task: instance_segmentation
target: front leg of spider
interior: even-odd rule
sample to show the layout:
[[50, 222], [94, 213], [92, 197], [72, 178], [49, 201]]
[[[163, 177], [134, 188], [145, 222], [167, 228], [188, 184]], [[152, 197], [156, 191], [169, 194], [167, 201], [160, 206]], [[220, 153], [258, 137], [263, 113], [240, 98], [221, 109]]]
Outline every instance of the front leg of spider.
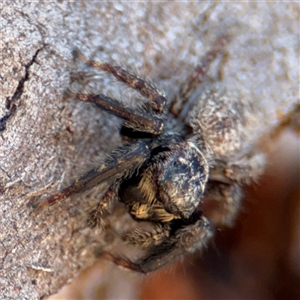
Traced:
[[145, 256], [135, 261], [133, 261], [124, 257], [107, 253], [102, 254], [106, 259], [111, 261], [121, 267], [145, 274], [156, 270], [168, 264], [176, 259], [180, 256], [189, 253], [191, 253], [204, 247], [209, 239], [212, 237], [213, 233], [208, 221], [199, 211], [195, 211], [188, 220], [175, 220], [170, 225], [169, 237], [161, 241], [161, 243], [150, 248]]
[[31, 203], [33, 207], [46, 207], [65, 200], [72, 195], [78, 193], [88, 190], [104, 182], [112, 183], [127, 176], [134, 170], [140, 167], [145, 160], [150, 156], [149, 146], [144, 141], [139, 141], [133, 143], [127, 144], [116, 149], [111, 154], [103, 163], [89, 171], [73, 181], [72, 184], [58, 193], [40, 201], [35, 201]]

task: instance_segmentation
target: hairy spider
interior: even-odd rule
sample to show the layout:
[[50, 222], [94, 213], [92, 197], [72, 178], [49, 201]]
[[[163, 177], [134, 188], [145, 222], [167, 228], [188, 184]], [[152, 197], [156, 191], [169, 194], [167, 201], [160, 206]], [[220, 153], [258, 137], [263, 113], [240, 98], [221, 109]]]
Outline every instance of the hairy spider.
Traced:
[[[142, 273], [151, 272], [169, 263], [179, 256], [202, 248], [213, 235], [213, 227], [217, 225], [231, 225], [238, 210], [242, 194], [240, 186], [261, 173], [264, 163], [263, 157], [255, 152], [248, 144], [245, 128], [248, 123], [248, 115], [252, 109], [248, 102], [241, 102], [236, 92], [228, 91], [222, 84], [208, 84], [198, 96], [194, 96], [210, 65], [223, 51], [224, 46], [228, 40], [228, 36], [222, 35], [215, 42], [184, 86], [179, 89], [177, 96], [168, 104], [164, 94], [152, 85], [123, 69], [107, 63], [90, 60], [76, 49], [73, 54], [87, 65], [111, 74], [118, 80], [126, 84], [148, 99], [147, 103], [134, 109], [126, 107], [118, 101], [102, 94], [97, 95], [74, 93], [68, 90], [67, 95], [86, 102], [91, 102], [102, 109], [124, 120], [120, 133], [127, 138], [127, 143], [113, 151], [103, 162], [78, 178], [68, 187], [48, 198], [37, 202], [39, 207], [47, 206], [63, 200], [75, 193], [90, 189], [106, 181], [110, 186], [96, 208], [91, 212], [88, 222], [91, 227], [103, 223], [103, 216], [112, 201], [123, 202], [131, 216], [138, 221], [148, 221], [153, 225], [153, 229], [148, 231], [139, 228], [123, 234], [123, 240], [143, 248], [147, 254], [135, 261], [109, 253], [103, 255], [118, 265]], [[209, 218], [204, 215], [205, 207], [210, 207]], [[172, 124], [180, 124], [176, 130]]]

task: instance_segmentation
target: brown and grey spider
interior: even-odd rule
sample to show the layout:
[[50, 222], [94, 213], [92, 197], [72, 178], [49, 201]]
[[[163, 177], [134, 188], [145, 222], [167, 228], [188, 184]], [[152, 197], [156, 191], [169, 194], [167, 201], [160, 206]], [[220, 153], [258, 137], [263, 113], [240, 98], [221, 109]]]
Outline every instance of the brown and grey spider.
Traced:
[[[152, 85], [123, 69], [107, 63], [90, 60], [77, 50], [73, 54], [87, 65], [111, 74], [118, 80], [126, 84], [148, 99], [147, 103], [134, 109], [128, 108], [118, 101], [102, 94], [95, 95], [75, 93], [68, 91], [68, 95], [85, 102], [91, 102], [106, 111], [124, 120], [120, 133], [127, 138], [127, 143], [113, 151], [101, 164], [79, 177], [68, 187], [56, 194], [37, 203], [39, 207], [47, 206], [63, 200], [73, 194], [90, 189], [106, 181], [110, 186], [96, 208], [90, 214], [89, 223], [91, 227], [102, 223], [102, 218], [111, 202], [117, 200], [124, 203], [131, 216], [138, 221], [149, 221], [153, 226], [152, 232], [138, 228], [123, 235], [125, 241], [143, 248], [147, 254], [135, 261], [108, 253], [103, 254], [106, 258], [123, 267], [142, 273], [148, 273], [166, 265], [182, 254], [189, 253], [202, 248], [213, 235], [213, 227], [221, 225], [231, 225], [239, 208], [240, 200], [242, 196], [241, 185], [248, 182], [260, 174], [263, 168], [264, 160], [247, 142], [248, 115], [252, 113], [249, 103], [241, 101], [236, 93], [228, 90], [221, 84], [207, 84], [198, 96], [196, 92], [212, 62], [223, 53], [224, 46], [228, 40], [227, 36], [223, 35], [218, 38], [184, 86], [180, 88], [175, 98], [169, 104], [164, 94]], [[207, 207], [209, 218], [203, 212]], [[172, 124], [179, 124], [176, 130]]]

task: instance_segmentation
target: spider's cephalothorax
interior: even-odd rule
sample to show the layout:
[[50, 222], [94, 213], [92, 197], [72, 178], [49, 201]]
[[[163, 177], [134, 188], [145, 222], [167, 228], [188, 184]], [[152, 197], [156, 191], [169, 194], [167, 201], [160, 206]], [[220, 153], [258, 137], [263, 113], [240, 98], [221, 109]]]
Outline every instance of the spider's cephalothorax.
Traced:
[[[178, 107], [179, 99], [183, 104], [188, 103], [211, 63], [222, 51], [227, 36], [221, 36], [206, 55], [189, 80], [182, 86], [177, 95], [168, 106], [165, 96], [153, 86], [136, 76], [117, 66], [88, 59], [77, 50], [73, 54], [89, 66], [108, 72], [116, 78], [142, 94], [149, 101], [146, 105], [133, 109], [126, 107], [118, 101], [102, 94], [92, 95], [67, 92], [68, 95], [85, 102], [92, 102], [102, 109], [125, 120], [120, 133], [127, 137], [127, 143], [113, 151], [102, 163], [75, 180], [71, 185], [60, 192], [38, 203], [38, 206], [46, 206], [65, 199], [71, 195], [91, 188], [105, 181], [110, 186], [96, 208], [90, 214], [88, 222], [91, 227], [103, 223], [103, 216], [112, 201], [116, 199], [125, 204], [132, 217], [137, 220], [151, 222], [153, 226], [152, 232], [138, 228], [122, 235], [123, 240], [143, 248], [146, 252], [145, 256], [135, 261], [108, 253], [102, 254], [108, 259], [123, 267], [144, 273], [158, 269], [182, 254], [200, 249], [212, 235], [211, 223], [230, 225], [238, 209], [241, 196], [239, 184], [258, 174], [262, 163], [260, 157], [250, 153], [243, 154], [247, 157], [246, 164], [241, 155], [238, 162], [232, 155], [232, 150], [237, 151], [244, 138], [243, 131], [246, 121], [243, 105], [236, 99], [227, 99], [222, 88], [211, 89], [205, 92], [192, 103], [192, 111], [188, 114]], [[182, 132], [171, 133], [167, 121], [171, 118], [181, 121]], [[214, 201], [218, 204], [210, 216], [210, 222], [204, 214], [202, 207]]]

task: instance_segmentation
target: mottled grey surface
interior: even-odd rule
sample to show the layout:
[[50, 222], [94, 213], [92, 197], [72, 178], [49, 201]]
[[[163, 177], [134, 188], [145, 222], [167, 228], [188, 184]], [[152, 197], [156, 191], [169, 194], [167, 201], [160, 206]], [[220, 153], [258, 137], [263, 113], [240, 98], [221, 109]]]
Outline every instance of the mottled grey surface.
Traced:
[[[87, 201], [81, 195], [42, 212], [31, 211], [26, 205], [32, 194], [44, 194], [46, 186], [52, 182], [57, 185], [47, 187], [47, 191], [56, 191], [61, 184], [87, 168], [87, 164], [100, 154], [108, 152], [119, 143], [116, 119], [87, 104], [62, 97], [63, 90], [70, 85], [70, 77], [83, 68], [72, 62], [71, 50], [76, 46], [89, 56], [94, 54], [137, 70], [141, 77], [149, 78], [170, 95], [176, 93], [177, 88], [219, 34], [229, 32], [233, 37], [228, 49], [228, 59], [223, 69], [223, 81], [250, 99], [260, 113], [253, 118], [260, 121], [259, 136], [277, 121], [277, 113], [287, 111], [293, 102], [299, 101], [298, 91], [299, 79], [299, 5], [295, 3], [221, 3], [209, 10], [209, 3], [125, 3], [115, 2], [103, 3], [91, 1], [71, 3], [67, 1], [49, 2], [3, 1], [1, 5], [0, 60], [1, 83], [0, 116], [6, 128], [0, 134], [0, 259], [0, 292], [2, 299], [37, 299], [54, 293], [70, 279], [94, 260], [92, 253], [96, 244], [108, 245], [107, 237], [85, 227]], [[103, 297], [119, 298], [122, 285], [134, 285], [135, 279], [126, 277], [120, 270], [113, 286], [107, 284]], [[95, 89], [119, 94], [114, 84], [101, 75], [99, 83]], [[101, 281], [105, 282], [110, 275], [110, 268], [104, 268]], [[134, 298], [134, 291], [127, 288], [127, 294], [122, 297]], [[123, 225], [116, 216], [114, 222], [117, 228]], [[213, 67], [210, 75], [213, 81], [216, 76]]]

